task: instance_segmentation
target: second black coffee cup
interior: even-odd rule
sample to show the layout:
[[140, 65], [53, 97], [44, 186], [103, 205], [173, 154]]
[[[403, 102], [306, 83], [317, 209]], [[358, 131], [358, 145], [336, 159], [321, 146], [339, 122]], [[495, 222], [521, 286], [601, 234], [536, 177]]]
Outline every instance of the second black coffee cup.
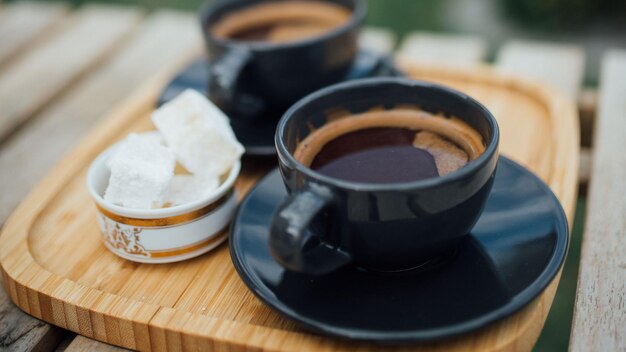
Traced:
[[[357, 53], [357, 40], [358, 30], [366, 15], [366, 7], [363, 0], [299, 0], [295, 1], [275, 0], [222, 0], [209, 3], [201, 9], [200, 20], [208, 51], [209, 69], [208, 96], [220, 107], [234, 116], [280, 115], [294, 102], [311, 92], [342, 80], [350, 70]], [[298, 40], [277, 43], [259, 40], [244, 40], [226, 37], [215, 33], [215, 27], [227, 17], [255, 6], [274, 3], [295, 6], [306, 2], [328, 4], [346, 9], [350, 13], [345, 22], [327, 31]], [[249, 16], [250, 21], [259, 21], [260, 17], [277, 15], [271, 13]], [[292, 21], [299, 20], [295, 14]]]
[[[413, 268], [451, 253], [464, 236], [468, 234], [482, 212], [493, 183], [498, 156], [499, 133], [496, 120], [486, 108], [467, 95], [439, 85], [398, 78], [375, 78], [348, 82], [325, 88], [302, 99], [287, 111], [279, 122], [275, 138], [280, 170], [289, 195], [275, 212], [270, 231], [269, 247], [274, 258], [287, 269], [310, 274], [323, 274], [350, 263], [363, 268], [381, 271], [400, 271]], [[468, 142], [467, 151], [472, 146], [479, 146], [464, 166], [446, 171], [450, 158], [444, 157], [440, 175], [418, 179], [387, 182], [376, 180], [378, 171], [386, 171], [386, 177], [396, 178], [419, 169], [401, 162], [390, 168], [391, 160], [376, 159], [377, 165], [362, 165], [369, 160], [356, 160], [340, 159], [353, 166], [338, 170], [360, 180], [375, 180], [371, 182], [348, 180], [328, 175], [324, 170], [304, 161], [305, 152], [298, 154], [311, 135], [332, 135], [328, 140], [337, 141], [348, 128], [367, 124], [388, 128], [363, 130], [343, 139], [339, 148], [349, 148], [360, 153], [369, 151], [374, 143], [386, 143], [382, 150], [392, 160], [407, 151], [416, 153], [415, 143], [424, 143], [426, 149], [446, 145], [454, 139]], [[403, 150], [398, 138], [386, 138], [383, 133], [398, 133], [392, 128], [408, 122], [423, 126], [407, 131], [412, 133]], [[327, 151], [338, 154], [336, 142]], [[451, 138], [443, 141], [432, 136], [438, 134]], [[434, 160], [443, 155], [436, 151]], [[368, 140], [360, 139], [369, 132]]]

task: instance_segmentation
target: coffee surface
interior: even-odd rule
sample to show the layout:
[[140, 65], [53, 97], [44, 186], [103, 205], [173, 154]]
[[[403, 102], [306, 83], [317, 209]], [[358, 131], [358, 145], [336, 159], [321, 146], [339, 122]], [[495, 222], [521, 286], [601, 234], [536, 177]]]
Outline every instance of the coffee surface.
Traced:
[[327, 143], [313, 161], [311, 168], [323, 174], [337, 178], [356, 182], [379, 183], [385, 183], [406, 182], [438, 176], [435, 159], [427, 150], [412, 146], [416, 131], [400, 128], [382, 128], [363, 129], [345, 134]]
[[348, 116], [328, 123], [312, 133], [299, 144], [294, 156], [305, 165], [325, 175], [349, 181], [371, 183], [390, 183], [407, 182], [445, 175], [458, 170], [477, 157], [484, 151], [482, 137], [468, 125], [457, 119], [438, 116], [422, 111], [406, 109], [383, 110]]
[[314, 1], [287, 1], [283, 2], [269, 2], [251, 6], [227, 15], [210, 28], [214, 36], [221, 38], [225, 38], [243, 41], [258, 41], [276, 43], [283, 43], [301, 40], [321, 35], [346, 23], [351, 18], [351, 13], [347, 8], [330, 2]]

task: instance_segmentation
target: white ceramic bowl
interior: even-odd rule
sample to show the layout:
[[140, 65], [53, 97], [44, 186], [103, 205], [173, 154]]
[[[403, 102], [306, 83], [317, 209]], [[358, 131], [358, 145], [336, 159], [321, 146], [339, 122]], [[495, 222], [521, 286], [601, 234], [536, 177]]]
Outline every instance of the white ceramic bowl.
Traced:
[[166, 263], [180, 261], [200, 255], [216, 247], [228, 237], [228, 226], [236, 208], [236, 198], [234, 185], [241, 168], [240, 162], [236, 163], [220, 186], [208, 197], [188, 204], [158, 209], [129, 209], [105, 201], [103, 195], [108, 184], [110, 173], [106, 165], [106, 161], [118, 146], [114, 145], [99, 155], [90, 166], [87, 176], [88, 189], [96, 204], [100, 227], [104, 243], [108, 249], [118, 256], [133, 261], [145, 263]]

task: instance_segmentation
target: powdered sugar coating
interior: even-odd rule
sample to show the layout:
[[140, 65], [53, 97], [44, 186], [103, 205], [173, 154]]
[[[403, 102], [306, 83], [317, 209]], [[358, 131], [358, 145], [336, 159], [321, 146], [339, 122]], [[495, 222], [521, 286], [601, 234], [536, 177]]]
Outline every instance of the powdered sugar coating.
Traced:
[[170, 182], [167, 194], [164, 202], [170, 206], [180, 205], [193, 202], [207, 197], [211, 194], [218, 188], [220, 181], [218, 177], [199, 177], [194, 175], [185, 174], [181, 175], [175, 175]]
[[107, 162], [111, 175], [104, 195], [104, 199], [114, 204], [129, 208], [144, 209], [157, 208], [163, 205], [167, 189], [174, 172], [175, 158], [174, 153], [161, 142], [158, 136], [153, 133], [145, 134], [130, 134], [120, 145], [114, 154]]
[[208, 178], [225, 174], [241, 156], [245, 150], [237, 140], [231, 128], [228, 117], [205, 97], [196, 91], [188, 89], [171, 101], [165, 104], [152, 114], [152, 120], [163, 136], [167, 144], [173, 149], [177, 159], [188, 171], [195, 175], [202, 175]]

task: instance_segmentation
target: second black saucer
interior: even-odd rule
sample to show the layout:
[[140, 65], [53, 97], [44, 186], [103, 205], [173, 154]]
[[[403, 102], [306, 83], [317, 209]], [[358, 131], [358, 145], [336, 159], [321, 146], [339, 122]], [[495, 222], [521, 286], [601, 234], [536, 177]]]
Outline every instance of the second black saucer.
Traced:
[[[281, 116], [258, 116], [253, 118], [236, 116], [235, 114], [224, 111], [230, 117], [232, 127], [238, 139], [246, 149], [246, 155], [261, 156], [268, 156], [275, 155], [274, 139], [275, 127]], [[183, 69], [166, 87], [159, 98], [158, 106], [172, 99], [186, 89], [194, 89], [205, 94], [208, 89], [208, 64], [203, 57], [193, 62]], [[390, 59], [370, 51], [361, 50], [357, 55], [352, 68], [344, 80], [375, 77], [403, 76], [402, 72], [396, 68]]]
[[271, 172], [243, 200], [231, 228], [230, 243], [231, 257], [240, 276], [252, 292], [270, 307], [314, 331], [337, 337], [386, 343], [406, 343], [447, 338], [478, 329], [509, 316], [524, 307], [542, 292], [558, 272], [565, 258], [568, 240], [568, 228], [565, 215], [558, 200], [545, 183], [525, 168], [506, 158], [500, 157], [493, 189], [481, 218], [453, 256], [439, 265], [396, 274], [371, 272], [348, 266], [323, 276], [313, 276], [287, 271], [272, 258], [268, 246], [269, 226], [275, 209], [287, 194], [278, 170]]

